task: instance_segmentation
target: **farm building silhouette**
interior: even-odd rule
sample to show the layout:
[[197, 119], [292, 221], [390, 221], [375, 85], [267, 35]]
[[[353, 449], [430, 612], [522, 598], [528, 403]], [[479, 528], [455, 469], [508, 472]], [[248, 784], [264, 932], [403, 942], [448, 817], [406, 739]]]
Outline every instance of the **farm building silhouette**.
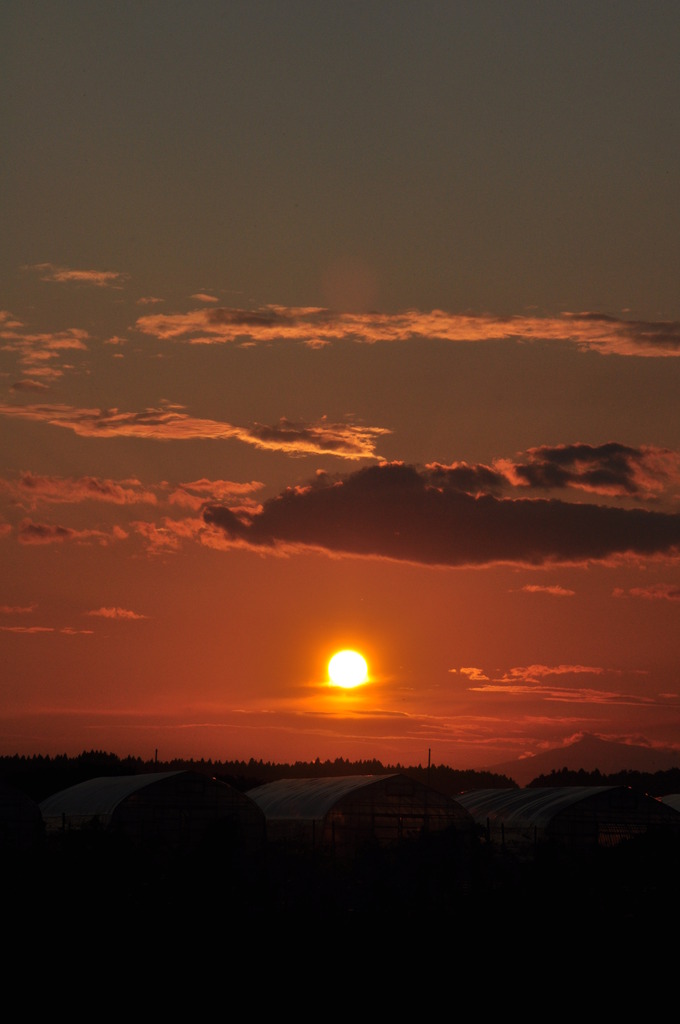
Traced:
[[176, 848], [190, 848], [218, 831], [246, 844], [261, 844], [264, 839], [264, 815], [249, 797], [228, 784], [197, 772], [187, 771], [172, 771], [137, 775], [94, 778], [56, 793], [42, 801], [39, 806], [48, 834], [57, 831], [98, 828], [124, 836], [137, 844], [153, 842]]
[[484, 831], [488, 840], [519, 851], [546, 844], [559, 845], [566, 849], [583, 849], [606, 846], [614, 846], [627, 839], [661, 830], [671, 835], [680, 835], [680, 812], [658, 800], [626, 786], [574, 786], [514, 789], [486, 789], [463, 793], [457, 798]]
[[248, 794], [265, 814], [268, 840], [329, 848], [337, 852], [350, 853], [364, 843], [393, 844], [448, 830], [469, 838], [474, 832], [473, 816], [453, 799], [401, 773], [385, 775], [358, 775], [339, 777], [281, 779], [249, 790]]

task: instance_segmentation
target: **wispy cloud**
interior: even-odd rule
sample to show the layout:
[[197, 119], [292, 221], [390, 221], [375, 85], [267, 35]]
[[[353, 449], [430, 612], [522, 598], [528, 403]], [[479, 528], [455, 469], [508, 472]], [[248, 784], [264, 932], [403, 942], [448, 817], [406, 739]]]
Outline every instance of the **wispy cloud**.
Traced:
[[36, 523], [24, 518], [18, 529], [18, 539], [20, 543], [27, 545], [44, 545], [67, 542], [85, 544], [95, 543], [103, 546], [107, 546], [127, 537], [127, 533], [120, 527], [114, 526], [110, 532], [92, 529], [81, 530], [57, 524]]
[[522, 587], [520, 591], [528, 593], [534, 593], [547, 594], [551, 596], [562, 597], [567, 597], [574, 596], [575, 592], [571, 589], [565, 588], [559, 585], [544, 585], [530, 584]]
[[139, 620], [146, 619], [147, 616], [130, 610], [119, 607], [102, 607], [96, 610], [92, 610], [86, 613], [89, 616], [120, 620]]
[[40, 626], [0, 626], [0, 631], [26, 635], [45, 634], [59, 634], [72, 636], [75, 635], [92, 635], [94, 631], [90, 630], [76, 629], [68, 626], [59, 628]]
[[601, 666], [594, 666], [578, 664], [563, 664], [555, 665], [533, 664], [526, 666], [513, 667], [502, 677], [502, 681], [513, 682], [520, 680], [527, 682], [537, 682], [547, 677], [565, 675], [581, 675], [585, 674], [598, 676], [610, 671]]
[[202, 534], [206, 532], [204, 521], [200, 518], [173, 519], [169, 517], [164, 517], [159, 521], [136, 521], [131, 524], [131, 528], [142, 538], [148, 552], [152, 555], [165, 554], [178, 551], [184, 541], [200, 541]]
[[262, 482], [254, 481], [240, 483], [227, 480], [216, 480], [202, 479], [197, 481], [182, 483], [173, 488], [168, 497], [168, 501], [172, 504], [197, 510], [208, 502], [232, 501], [236, 499], [248, 502], [251, 496], [265, 486]]
[[680, 587], [676, 584], [657, 583], [646, 587], [640, 587], [632, 588], [627, 591], [617, 587], [613, 592], [614, 597], [624, 597], [628, 596], [648, 600], [659, 600], [673, 602], [680, 602]]
[[87, 284], [99, 287], [119, 287], [130, 278], [128, 274], [116, 271], [106, 271], [87, 269], [76, 269], [59, 266], [49, 263], [42, 263], [22, 266], [23, 270], [37, 273], [43, 281], [50, 281], [60, 283], [68, 283]]
[[0, 480], [0, 488], [10, 493], [14, 500], [29, 507], [34, 507], [41, 503], [52, 504], [71, 504], [86, 501], [106, 502], [121, 505], [144, 503], [156, 504], [157, 500], [156, 494], [146, 488], [137, 480], [116, 481], [93, 477], [69, 478], [37, 475], [27, 471], [16, 480]]
[[55, 361], [73, 353], [87, 351], [88, 331], [76, 328], [53, 332], [33, 332], [8, 312], [0, 313], [0, 350], [16, 354], [18, 366], [28, 378], [14, 385], [15, 390], [35, 389], [39, 387], [34, 378], [55, 379], [63, 375], [63, 368], [54, 365]]
[[468, 674], [473, 685], [468, 688], [472, 691], [488, 695], [497, 694], [514, 697], [524, 697], [550, 702], [591, 705], [664, 706], [677, 704], [677, 699], [671, 695], [660, 695], [650, 696], [617, 690], [561, 684], [552, 681], [558, 677], [569, 677], [573, 679], [585, 675], [600, 677], [613, 675], [619, 677], [624, 674], [618, 669], [608, 669], [603, 667], [575, 664], [547, 665], [535, 664], [526, 666], [514, 667], [496, 679], [490, 679], [477, 670], [459, 669], [461, 673]]
[[8, 632], [20, 634], [30, 634], [51, 633], [55, 631], [54, 627], [34, 626], [6, 626], [0, 626], [0, 630], [4, 632]]
[[275, 425], [254, 424], [246, 428], [225, 422], [189, 416], [178, 406], [134, 412], [122, 412], [118, 410], [81, 409], [56, 404], [52, 405], [0, 405], [0, 415], [41, 422], [72, 430], [79, 436], [92, 438], [133, 437], [154, 440], [215, 439], [234, 439], [264, 450], [276, 451], [292, 455], [325, 454], [349, 460], [376, 459], [375, 445], [378, 438], [389, 433], [388, 429], [351, 423], [335, 424], [322, 419], [313, 424], [294, 422], [283, 418]]
[[466, 677], [469, 681], [482, 682], [488, 682], [489, 678], [481, 668], [475, 667], [462, 667], [458, 669], [453, 668], [448, 671], [453, 674], [459, 673]]
[[11, 386], [10, 390], [19, 392], [26, 391], [37, 391], [41, 392], [49, 390], [49, 386], [42, 381], [27, 379], [23, 379], [16, 382]]
[[203, 513], [207, 523], [221, 529], [230, 540], [244, 542], [260, 549], [305, 546], [333, 552], [443, 566], [582, 564], [630, 554], [645, 556], [676, 553], [680, 540], [680, 515], [639, 509], [627, 509], [541, 498], [497, 498], [488, 493], [476, 498], [457, 489], [455, 475], [450, 483], [439, 467], [422, 470], [399, 463], [382, 463], [340, 478], [321, 473], [306, 486], [292, 487], [267, 502], [256, 513], [237, 515], [228, 508], [210, 504]]
[[268, 305], [254, 310], [225, 307], [210, 309], [201, 308], [182, 313], [148, 315], [137, 320], [136, 329], [166, 340], [176, 340], [195, 344], [250, 343], [293, 340], [313, 347], [341, 340], [349, 340], [361, 343], [400, 342], [417, 339], [432, 339], [462, 343], [506, 339], [518, 342], [561, 341], [606, 354], [649, 356], [680, 356], [680, 323], [673, 321], [646, 321], [628, 320], [593, 312], [567, 313], [550, 317], [526, 316], [501, 317], [488, 314], [464, 315], [435, 310], [429, 312], [413, 310], [397, 313], [344, 313], [318, 307], [288, 307]]

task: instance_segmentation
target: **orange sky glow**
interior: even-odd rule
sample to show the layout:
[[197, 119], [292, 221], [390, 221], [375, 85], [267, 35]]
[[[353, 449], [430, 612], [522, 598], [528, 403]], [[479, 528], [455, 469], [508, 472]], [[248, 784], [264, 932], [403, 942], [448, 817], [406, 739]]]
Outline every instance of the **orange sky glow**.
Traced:
[[[2, 135], [11, 158], [0, 198], [5, 228], [0, 264], [0, 653], [0, 753], [75, 755], [90, 748], [140, 756], [287, 761], [342, 758], [480, 768], [563, 745], [581, 734], [680, 751], [680, 202], [678, 136], [668, 128], [680, 104], [679, 9], [631, 3], [517, 4], [282, 4], [55, 5], [39, 0], [0, 11], [6, 50]], [[370, 670], [365, 684], [329, 686], [328, 660], [346, 647], [362, 653]]]

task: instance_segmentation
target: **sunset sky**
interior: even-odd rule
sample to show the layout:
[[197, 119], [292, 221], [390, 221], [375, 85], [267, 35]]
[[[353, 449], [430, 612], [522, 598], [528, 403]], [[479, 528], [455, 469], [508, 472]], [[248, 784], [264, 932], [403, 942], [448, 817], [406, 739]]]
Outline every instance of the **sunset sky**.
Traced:
[[[76, 754], [93, 748], [136, 757], [290, 760], [343, 757], [474, 769], [559, 746], [586, 732], [621, 742], [680, 749], [680, 4], [669, 2], [313, 0], [6, 0], [0, 8], [2, 137], [0, 283], [0, 754]], [[339, 648], [357, 649], [369, 664], [368, 682], [351, 690], [328, 685], [327, 661]]]

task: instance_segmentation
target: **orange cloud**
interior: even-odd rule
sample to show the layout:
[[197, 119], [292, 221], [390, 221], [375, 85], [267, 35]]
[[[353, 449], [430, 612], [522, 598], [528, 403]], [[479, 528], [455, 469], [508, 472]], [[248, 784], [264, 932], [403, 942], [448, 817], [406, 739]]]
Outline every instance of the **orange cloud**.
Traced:
[[61, 356], [66, 352], [87, 351], [86, 341], [90, 338], [88, 332], [82, 329], [72, 328], [61, 331], [32, 333], [19, 321], [6, 314], [4, 320], [0, 320], [0, 346], [3, 351], [16, 353], [19, 363], [30, 376], [50, 375], [54, 376], [61, 375], [61, 371], [45, 365]]
[[663, 600], [672, 602], [676, 602], [680, 601], [680, 587], [676, 584], [657, 583], [646, 587], [632, 588], [627, 592], [617, 587], [612, 594], [616, 597], [621, 597], [628, 596], [650, 600]]
[[15, 354], [18, 368], [23, 377], [12, 386], [12, 390], [17, 392], [35, 390], [43, 390], [48, 387], [43, 381], [53, 381], [63, 377], [66, 370], [74, 368], [72, 363], [63, 362], [64, 356], [87, 352], [89, 335], [85, 330], [74, 328], [53, 332], [32, 332], [18, 320], [5, 313], [0, 315], [0, 347], [2, 351]]
[[72, 283], [89, 284], [99, 287], [119, 287], [130, 278], [128, 274], [114, 271], [80, 270], [56, 266], [50, 263], [40, 263], [42, 264], [26, 265], [22, 269], [28, 271], [33, 271], [39, 274], [41, 280], [62, 283]]
[[263, 483], [256, 481], [241, 483], [225, 480], [211, 480], [203, 479], [192, 482], [179, 484], [170, 494], [168, 499], [170, 503], [196, 510], [200, 509], [206, 502], [225, 501], [235, 497], [245, 498], [264, 487]]
[[159, 522], [134, 521], [131, 526], [143, 539], [146, 543], [147, 549], [151, 554], [158, 554], [179, 551], [184, 540], [197, 540], [205, 530], [205, 524], [201, 518], [178, 520], [165, 517]]
[[144, 488], [138, 480], [129, 480], [120, 482], [93, 477], [71, 478], [41, 476], [26, 472], [15, 482], [0, 480], [0, 488], [8, 490], [16, 500], [33, 507], [41, 503], [75, 503], [88, 500], [114, 503], [120, 505], [143, 503], [157, 504], [156, 494]]
[[601, 675], [607, 670], [598, 666], [588, 666], [573, 664], [551, 666], [539, 664], [511, 668], [503, 678], [507, 680], [514, 680], [521, 679], [527, 681], [536, 681], [547, 676], [571, 674], [588, 674]]
[[10, 390], [13, 391], [44, 391], [49, 390], [49, 386], [41, 381], [29, 379], [23, 379], [12, 384]]
[[574, 596], [576, 592], [558, 585], [526, 585], [521, 588], [522, 592], [535, 593], [545, 593], [554, 596], [562, 597], [563, 596]]
[[130, 610], [117, 607], [103, 607], [85, 613], [90, 616], [107, 618], [112, 619], [135, 620], [140, 620], [148, 617]]
[[59, 525], [39, 523], [35, 523], [28, 519], [24, 519], [20, 525], [18, 531], [19, 542], [26, 545], [45, 545], [55, 543], [71, 542], [80, 543], [96, 543], [105, 546], [125, 538], [127, 534], [119, 527], [114, 527], [110, 534], [99, 530], [79, 530]]
[[288, 307], [269, 305], [253, 310], [224, 307], [194, 310], [184, 313], [139, 317], [136, 329], [164, 340], [176, 340], [196, 344], [269, 342], [289, 339], [314, 347], [340, 340], [352, 340], [360, 343], [399, 342], [416, 339], [435, 339], [454, 342], [475, 342], [506, 339], [518, 342], [547, 341], [566, 342], [607, 354], [655, 356], [680, 356], [680, 323], [626, 320], [598, 313], [570, 313], [549, 317], [525, 316], [501, 317], [488, 314], [464, 315], [435, 310], [427, 312], [412, 310], [399, 313], [340, 313], [318, 307]]
[[53, 627], [33, 626], [0, 626], [0, 631], [24, 634], [36, 634], [40, 633], [53, 632], [55, 631]]
[[668, 706], [668, 702], [638, 695], [626, 694], [582, 688], [539, 687], [517, 684], [510, 685], [496, 684], [492, 684], [471, 688], [479, 692], [490, 693], [502, 693], [507, 695], [528, 696], [550, 702], [633, 706], [650, 705]]
[[459, 672], [467, 677], [470, 681], [483, 682], [488, 682], [489, 678], [483, 671], [482, 669], [475, 667], [462, 667], [459, 669], [450, 669], [449, 672], [454, 673]]
[[596, 689], [591, 687], [550, 685], [546, 680], [555, 676], [601, 675], [606, 674], [623, 675], [620, 670], [607, 669], [597, 666], [575, 665], [532, 665], [512, 668], [497, 680], [485, 682], [483, 675], [478, 685], [468, 688], [473, 691], [486, 694], [502, 694], [507, 696], [528, 697], [548, 702], [636, 706], [658, 706], [667, 707], [676, 703], [675, 696], [659, 695], [652, 697], [617, 691]]
[[332, 424], [323, 419], [311, 424], [293, 422], [283, 418], [273, 426], [255, 424], [250, 427], [240, 427], [224, 422], [193, 417], [181, 411], [182, 406], [123, 413], [118, 410], [80, 409], [56, 404], [52, 405], [0, 406], [0, 415], [41, 422], [70, 429], [82, 437], [135, 437], [155, 440], [212, 439], [235, 439], [263, 450], [278, 451], [292, 455], [323, 454], [350, 460], [376, 458], [375, 443], [377, 438], [391, 432], [385, 428], [357, 425], [352, 423]]

